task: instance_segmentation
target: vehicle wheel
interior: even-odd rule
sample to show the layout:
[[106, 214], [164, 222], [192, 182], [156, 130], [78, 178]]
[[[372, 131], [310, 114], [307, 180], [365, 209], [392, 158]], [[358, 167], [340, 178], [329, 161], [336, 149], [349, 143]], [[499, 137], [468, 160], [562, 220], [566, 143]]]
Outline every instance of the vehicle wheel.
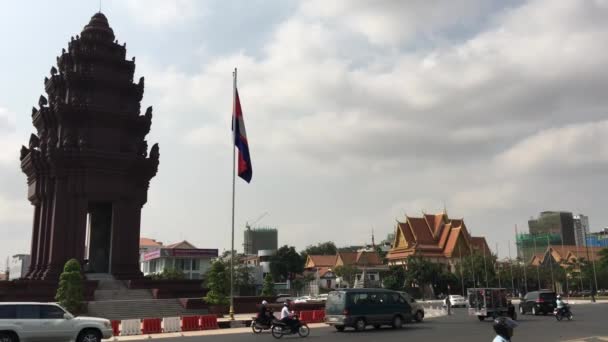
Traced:
[[421, 311], [417, 311], [414, 320], [415, 318], [415, 321], [419, 323], [423, 321], [424, 315], [425, 314]]
[[395, 316], [393, 319], [392, 325], [394, 329], [401, 329], [403, 326], [403, 321], [401, 317], [399, 316]]
[[298, 330], [298, 335], [303, 338], [308, 336], [310, 332], [309, 327], [305, 324], [301, 325]]
[[255, 322], [252, 322], [252, 323], [251, 327], [254, 334], [258, 334], [262, 332], [262, 329], [255, 324]]
[[335, 326], [336, 330], [339, 332], [344, 332], [345, 328], [345, 326]]
[[533, 305], [532, 309], [531, 313], [533, 314], [531, 315], [538, 315], [538, 313], [535, 307]]
[[545, 316], [548, 315], [548, 312], [545, 311], [541, 313]]
[[355, 325], [355, 330], [358, 331], [364, 331], [366, 327], [366, 321], [362, 318], [360, 318], [356, 320]]
[[77, 342], [101, 342], [101, 334], [100, 332], [96, 330], [89, 329], [81, 332], [78, 337]]
[[380, 329], [381, 327], [381, 325], [377, 324], [373, 326], [375, 329]]
[[563, 317], [562, 316], [560, 313], [557, 313], [555, 316], [557, 320], [557, 321], [561, 321]]
[[277, 339], [279, 339], [283, 337], [283, 330], [281, 326], [276, 325], [272, 327], [271, 332], [272, 336]]
[[571, 313], [569, 314], [568, 314], [567, 318], [568, 316], [568, 320], [572, 320], [573, 319], [573, 315]]
[[486, 317], [484, 316], [477, 316], [479, 320], [480, 321], [484, 321]]
[[17, 342], [17, 340], [14, 335], [6, 333], [0, 333], [0, 342]]
[[521, 315], [525, 315], [525, 312], [523, 307], [521, 305], [519, 308], [519, 311]]

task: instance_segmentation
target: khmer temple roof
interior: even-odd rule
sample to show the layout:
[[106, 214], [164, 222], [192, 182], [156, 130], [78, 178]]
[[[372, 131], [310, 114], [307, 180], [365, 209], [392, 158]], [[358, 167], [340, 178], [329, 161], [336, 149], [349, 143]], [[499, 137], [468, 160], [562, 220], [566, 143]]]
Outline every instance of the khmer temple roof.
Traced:
[[433, 215], [425, 214], [421, 217], [414, 217], [406, 216], [405, 222], [397, 222], [397, 229], [392, 247], [387, 256], [389, 261], [402, 260], [414, 255], [421, 256], [439, 258], [450, 258], [461, 254], [465, 255], [470, 253], [470, 249], [482, 252], [491, 253], [484, 237], [471, 237], [467, 229], [463, 219], [450, 219], [444, 211], [444, 213]]

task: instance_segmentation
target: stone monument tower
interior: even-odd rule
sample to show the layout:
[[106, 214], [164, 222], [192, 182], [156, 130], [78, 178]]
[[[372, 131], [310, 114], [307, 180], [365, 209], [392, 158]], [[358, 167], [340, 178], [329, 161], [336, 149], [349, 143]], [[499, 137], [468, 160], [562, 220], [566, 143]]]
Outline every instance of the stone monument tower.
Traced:
[[139, 266], [139, 242], [141, 209], [146, 202], [150, 178], [155, 176], [159, 162], [159, 149], [156, 143], [148, 153], [148, 146], [145, 137], [151, 128], [152, 110], [150, 106], [142, 116], [140, 105], [144, 91], [144, 77], [134, 83], [135, 58], [126, 61], [126, 44], [120, 46], [103, 13], [96, 13], [78, 36], [73, 37], [57, 59], [57, 67], [51, 68], [49, 77], [43, 80], [47, 97], [40, 96], [37, 108], [32, 108], [32, 120], [37, 133], [31, 135], [28, 147], [21, 148], [21, 168], [27, 176], [28, 198], [34, 207], [34, 212], [30, 269], [26, 277], [33, 280], [57, 280], [66, 261], [73, 257], [81, 261], [88, 272], [109, 273], [120, 279], [134, 279], [142, 276]]

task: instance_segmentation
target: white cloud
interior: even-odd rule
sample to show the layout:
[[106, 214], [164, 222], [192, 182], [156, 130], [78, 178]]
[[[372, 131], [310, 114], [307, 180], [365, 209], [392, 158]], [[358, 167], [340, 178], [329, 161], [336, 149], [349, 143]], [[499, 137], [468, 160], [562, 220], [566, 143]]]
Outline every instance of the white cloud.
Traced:
[[139, 23], [150, 28], [165, 28], [185, 25], [208, 14], [206, 9], [201, 1], [191, 0], [173, 0], [169, 1], [161, 0], [126, 0], [125, 4], [127, 8], [132, 14], [133, 18]]

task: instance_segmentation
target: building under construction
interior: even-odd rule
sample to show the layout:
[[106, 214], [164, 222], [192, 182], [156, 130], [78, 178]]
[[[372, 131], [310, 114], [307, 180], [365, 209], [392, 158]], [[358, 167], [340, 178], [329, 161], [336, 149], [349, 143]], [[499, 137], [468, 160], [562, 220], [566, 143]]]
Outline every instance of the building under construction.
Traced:
[[561, 234], [557, 233], [543, 233], [535, 234], [521, 233], [516, 235], [517, 255], [518, 259], [524, 262], [529, 262], [534, 255], [546, 252], [548, 246], [561, 246], [562, 244]]
[[244, 232], [244, 253], [247, 255], [257, 255], [260, 250], [278, 250], [278, 230], [275, 228], [266, 227], [254, 228], [248, 226]]

